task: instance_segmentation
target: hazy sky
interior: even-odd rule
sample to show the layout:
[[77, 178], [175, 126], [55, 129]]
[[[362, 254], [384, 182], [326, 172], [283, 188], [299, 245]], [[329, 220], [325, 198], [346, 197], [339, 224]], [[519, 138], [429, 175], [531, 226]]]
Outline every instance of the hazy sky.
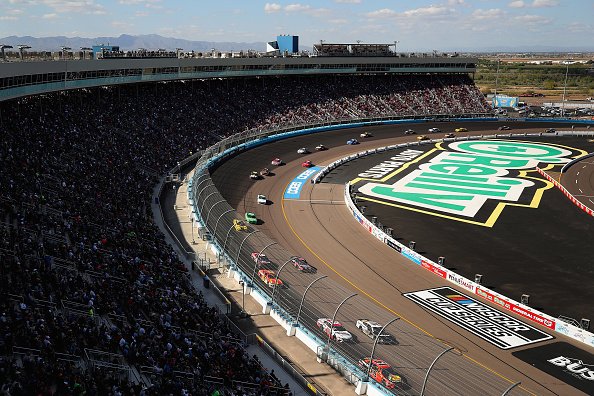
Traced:
[[262, 42], [273, 40], [277, 34], [299, 34], [301, 46], [308, 46], [322, 39], [328, 42], [378, 42], [391, 43], [398, 40], [398, 50], [454, 50], [460, 48], [471, 48], [511, 46], [583, 46], [594, 47], [594, 0], [353, 0], [303, 0], [299, 2], [286, 1], [226, 0], [211, 1], [203, 0], [0, 0], [0, 37], [12, 35], [88, 37], [148, 34], [154, 33], [170, 37], [209, 41]]

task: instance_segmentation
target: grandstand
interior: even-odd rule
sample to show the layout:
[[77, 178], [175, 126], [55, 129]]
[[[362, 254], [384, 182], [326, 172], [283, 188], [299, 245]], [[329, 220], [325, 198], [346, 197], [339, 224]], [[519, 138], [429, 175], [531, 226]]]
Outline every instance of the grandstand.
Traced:
[[476, 63], [474, 59], [446, 58], [399, 59], [378, 57], [283, 59], [173, 59], [165, 55], [160, 59], [104, 59], [100, 61], [2, 63], [0, 69], [0, 124], [3, 134], [0, 150], [3, 166], [0, 172], [0, 279], [2, 292], [0, 326], [0, 386], [14, 394], [139, 394], [144, 387], [146, 395], [184, 394], [204, 395], [233, 386], [231, 379], [254, 385], [245, 394], [281, 392], [281, 384], [261, 367], [259, 362], [245, 353], [243, 346], [228, 326], [224, 314], [207, 305], [202, 295], [188, 282], [187, 269], [153, 223], [150, 203], [152, 187], [180, 160], [232, 134], [251, 129], [273, 129], [284, 125], [346, 120], [465, 115], [480, 116], [490, 112], [490, 108], [469, 77]]

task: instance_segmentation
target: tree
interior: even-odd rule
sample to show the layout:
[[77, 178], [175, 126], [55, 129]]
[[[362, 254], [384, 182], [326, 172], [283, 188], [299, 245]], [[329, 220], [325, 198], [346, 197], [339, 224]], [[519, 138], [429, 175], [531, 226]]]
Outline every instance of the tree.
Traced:
[[556, 86], [555, 81], [551, 80], [545, 80], [544, 83], [544, 89], [548, 90], [552, 90], [555, 89]]

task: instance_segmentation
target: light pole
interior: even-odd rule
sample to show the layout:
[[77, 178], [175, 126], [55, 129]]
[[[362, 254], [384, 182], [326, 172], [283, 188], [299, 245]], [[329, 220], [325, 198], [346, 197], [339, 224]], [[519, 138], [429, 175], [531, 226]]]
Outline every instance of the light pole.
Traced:
[[25, 50], [32, 48], [28, 45], [20, 44], [22, 45], [18, 45], [19, 52], [21, 60], [24, 60], [24, 56]]
[[194, 222], [195, 220], [193, 215], [191, 215], [191, 230], [192, 240], [192, 244], [195, 245], [194, 230]]
[[242, 309], [240, 312], [239, 316], [242, 318], [244, 318], [248, 316], [247, 312], [245, 310], [245, 298], [246, 286], [244, 280], [240, 280], [239, 283], [242, 287]]
[[568, 77], [569, 61], [570, 60], [566, 60], [566, 71], [565, 75], [563, 92], [562, 103], [561, 117], [564, 117], [565, 113], [565, 112], [566, 90]]
[[495, 105], [497, 108], [498, 104], [497, 96], [498, 86], [498, 79], [500, 63], [500, 59], [498, 57], [497, 62], [496, 74], [495, 89]]
[[10, 45], [1, 44], [3, 45], [0, 45], [0, 49], [2, 56], [2, 57], [5, 62], [6, 58], [5, 49], [10, 49], [14, 47]]
[[441, 357], [448, 352], [456, 348], [452, 347], [449, 347], [440, 353], [434, 360], [431, 364], [428, 369], [423, 383], [422, 388], [420, 395], [424, 396], [424, 394], [429, 375], [433, 367], [436, 363], [440, 357]]
[[394, 52], [397, 56], [397, 44], [401, 41], [395, 40], [394, 43]]
[[66, 46], [62, 46], [61, 48], [62, 58], [64, 61], [66, 58], [66, 52], [72, 49], [71, 48], [71, 47]]
[[364, 382], [367, 382], [369, 378], [369, 375], [371, 368], [376, 347], [381, 335], [386, 327], [396, 321], [400, 319], [400, 317], [396, 317], [384, 325], [381, 329], [376, 335], [372, 349], [369, 364], [366, 371], [366, 376]]
[[276, 285], [278, 284], [278, 279], [280, 275], [281, 272], [285, 266], [287, 264], [293, 260], [291, 259], [288, 260], [282, 264], [276, 274], [275, 281], [275, 285], [271, 298], [271, 305], [275, 304], [274, 303], [274, 299], [275, 293], [277, 289]]
[[334, 325], [336, 318], [338, 312], [340, 308], [346, 301], [355, 296], [357, 296], [357, 293], [353, 293], [340, 302], [335, 311], [331, 321], [330, 324], [330, 329], [328, 333], [328, 337], [325, 350], [327, 354], [327, 356], [326, 360], [328, 359], [330, 352], [330, 342], [332, 338], [334, 330]]

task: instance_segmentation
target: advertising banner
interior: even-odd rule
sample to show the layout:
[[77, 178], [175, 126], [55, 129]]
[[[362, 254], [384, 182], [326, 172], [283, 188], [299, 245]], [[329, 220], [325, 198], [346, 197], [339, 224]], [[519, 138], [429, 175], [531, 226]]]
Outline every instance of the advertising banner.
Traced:
[[447, 279], [447, 271], [442, 268], [424, 259], [421, 262], [421, 266], [429, 271], [434, 273], [442, 278]]
[[487, 289], [477, 288], [476, 293], [477, 295], [484, 298], [493, 303], [498, 305], [519, 315], [546, 327], [552, 330], [555, 330], [555, 321], [544, 316], [539, 313], [532, 312], [529, 310], [523, 308], [516, 303], [502, 296], [499, 296]]
[[301, 173], [297, 176], [293, 180], [286, 188], [284, 194], [284, 199], [299, 199], [301, 190], [303, 186], [311, 176], [321, 169], [320, 167], [314, 167], [309, 168]]
[[553, 338], [552, 336], [482, 303], [449, 287], [444, 287], [403, 294], [408, 298], [423, 307], [437, 314], [488, 342], [502, 349], [508, 349], [523, 346]]

